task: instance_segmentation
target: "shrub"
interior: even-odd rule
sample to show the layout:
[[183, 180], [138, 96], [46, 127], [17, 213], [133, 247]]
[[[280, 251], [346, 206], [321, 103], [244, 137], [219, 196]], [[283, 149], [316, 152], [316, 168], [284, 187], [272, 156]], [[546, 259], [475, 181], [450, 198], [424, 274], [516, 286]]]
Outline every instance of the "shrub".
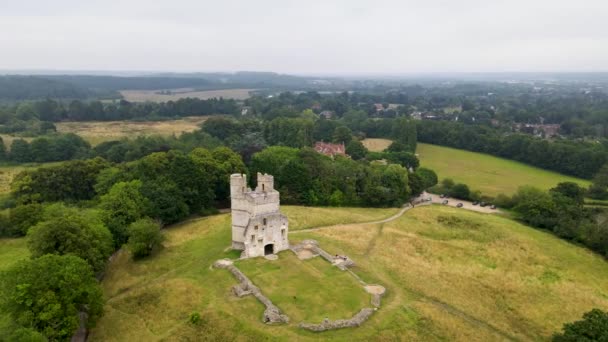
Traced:
[[129, 238], [128, 239], [128, 247], [131, 251], [135, 259], [136, 258], [140, 258], [148, 256], [156, 249], [161, 246], [164, 238], [160, 231], [161, 225], [149, 218], [144, 218], [134, 222], [129, 226], [128, 231]]
[[189, 322], [192, 324], [196, 325], [200, 324], [201, 320], [201, 316], [200, 313], [196, 312], [194, 312], [190, 314], [189, 318]]

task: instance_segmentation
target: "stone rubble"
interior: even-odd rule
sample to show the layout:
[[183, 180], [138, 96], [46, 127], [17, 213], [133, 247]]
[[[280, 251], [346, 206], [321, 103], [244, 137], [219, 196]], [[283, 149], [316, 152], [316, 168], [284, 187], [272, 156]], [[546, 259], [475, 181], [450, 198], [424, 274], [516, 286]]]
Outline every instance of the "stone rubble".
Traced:
[[240, 283], [232, 287], [233, 291], [237, 297], [242, 297], [248, 295], [252, 295], [262, 303], [266, 308], [263, 315], [263, 322], [267, 324], [273, 324], [288, 323], [289, 319], [287, 315], [282, 314], [279, 308], [274, 305], [268, 298], [261, 293], [260, 289], [253, 284], [246, 275], [241, 272], [230, 260], [222, 259], [224, 260], [219, 260], [214, 263], [214, 267], [228, 269]]

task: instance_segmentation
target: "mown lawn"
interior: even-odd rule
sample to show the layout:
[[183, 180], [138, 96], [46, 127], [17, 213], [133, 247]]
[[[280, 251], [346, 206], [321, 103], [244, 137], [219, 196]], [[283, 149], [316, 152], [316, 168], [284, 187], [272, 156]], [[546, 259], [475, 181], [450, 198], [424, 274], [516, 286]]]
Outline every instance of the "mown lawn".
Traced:
[[[289, 236], [292, 244], [307, 238], [317, 239], [328, 252], [350, 255], [358, 265], [353, 270], [368, 282], [383, 285], [388, 289], [381, 308], [362, 327], [315, 334], [297, 328], [299, 318], [315, 320], [330, 311], [347, 314], [369, 299], [352, 280], [319, 259], [301, 261], [284, 251], [276, 262], [259, 259], [236, 262], [292, 319], [289, 325], [268, 326], [260, 322], [264, 307], [252, 297], [236, 298], [229, 288], [238, 282], [227, 270], [210, 268], [215, 260], [227, 257], [236, 258], [239, 254], [230, 251], [230, 216], [223, 214], [174, 226], [163, 231], [167, 238], [164, 250], [151, 258], [135, 262], [125, 253], [119, 254], [109, 266], [103, 285], [106, 298], [105, 315], [91, 332], [90, 341], [173, 340], [315, 340], [319, 338], [346, 341], [393, 340], [455, 340], [459, 341], [518, 340], [546, 340], [566, 322], [575, 320], [592, 308], [608, 309], [608, 262], [587, 250], [502, 217], [480, 214], [442, 206], [430, 206], [412, 209], [399, 219], [385, 224], [346, 224], [320, 230], [303, 232]], [[203, 322], [196, 326], [188, 323], [188, 316], [195, 311], [202, 313]], [[319, 304], [310, 310], [301, 305], [300, 298]], [[325, 278], [336, 288], [327, 289], [319, 282]], [[311, 208], [291, 207], [289, 211], [305, 213]], [[303, 222], [293, 226], [317, 225]]]
[[495, 196], [501, 193], [512, 195], [520, 185], [532, 185], [544, 189], [550, 189], [560, 182], [571, 181], [586, 187], [591, 183], [589, 181], [537, 168], [521, 163], [484, 154], [434, 145], [418, 143], [416, 151], [420, 160], [421, 166], [433, 169], [438, 175], [440, 179], [450, 178], [457, 182], [465, 183], [474, 190], [480, 190], [484, 195]]
[[352, 275], [333, 266], [327, 261], [319, 257], [307, 260], [301, 260], [291, 251], [284, 251], [279, 254], [279, 259], [274, 261], [258, 258], [239, 261], [235, 264], [242, 271], [279, 307], [295, 322], [302, 322], [319, 323], [326, 317], [332, 320], [350, 318], [364, 307], [370, 307], [370, 296], [355, 279]]

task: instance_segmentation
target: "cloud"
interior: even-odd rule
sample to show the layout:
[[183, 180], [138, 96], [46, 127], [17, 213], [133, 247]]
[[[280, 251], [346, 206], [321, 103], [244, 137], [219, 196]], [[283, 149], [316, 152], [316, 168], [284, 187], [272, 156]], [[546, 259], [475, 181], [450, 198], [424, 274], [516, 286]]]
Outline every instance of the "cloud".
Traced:
[[51, 68], [58, 69], [206, 71], [265, 70], [294, 73], [389, 73], [455, 71], [608, 71], [608, 26], [604, 22], [608, 15], [608, 3], [598, 0], [566, 1], [562, 0], [462, 1], [317, 0], [313, 1], [270, 0], [260, 1], [199, 1], [177, 0], [157, 4], [150, 1], [85, 1], [57, 0], [52, 2], [40, 1], [5, 2], [0, 15], [0, 41], [2, 48], [1, 69]]

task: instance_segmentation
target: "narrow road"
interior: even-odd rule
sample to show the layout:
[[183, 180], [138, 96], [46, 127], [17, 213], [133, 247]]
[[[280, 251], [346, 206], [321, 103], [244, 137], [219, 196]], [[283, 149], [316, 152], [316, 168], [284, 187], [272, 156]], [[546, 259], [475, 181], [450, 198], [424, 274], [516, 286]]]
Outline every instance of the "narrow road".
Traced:
[[490, 206], [482, 207], [478, 205], [473, 205], [472, 202], [453, 198], [442, 198], [438, 195], [432, 194], [426, 194], [432, 198], [432, 203], [437, 204], [442, 204], [443, 200], [448, 200], [447, 206], [456, 207], [458, 203], [462, 203], [464, 205], [459, 209], [464, 209], [478, 212], [483, 213], [498, 213], [502, 212], [498, 209], [491, 209]]

